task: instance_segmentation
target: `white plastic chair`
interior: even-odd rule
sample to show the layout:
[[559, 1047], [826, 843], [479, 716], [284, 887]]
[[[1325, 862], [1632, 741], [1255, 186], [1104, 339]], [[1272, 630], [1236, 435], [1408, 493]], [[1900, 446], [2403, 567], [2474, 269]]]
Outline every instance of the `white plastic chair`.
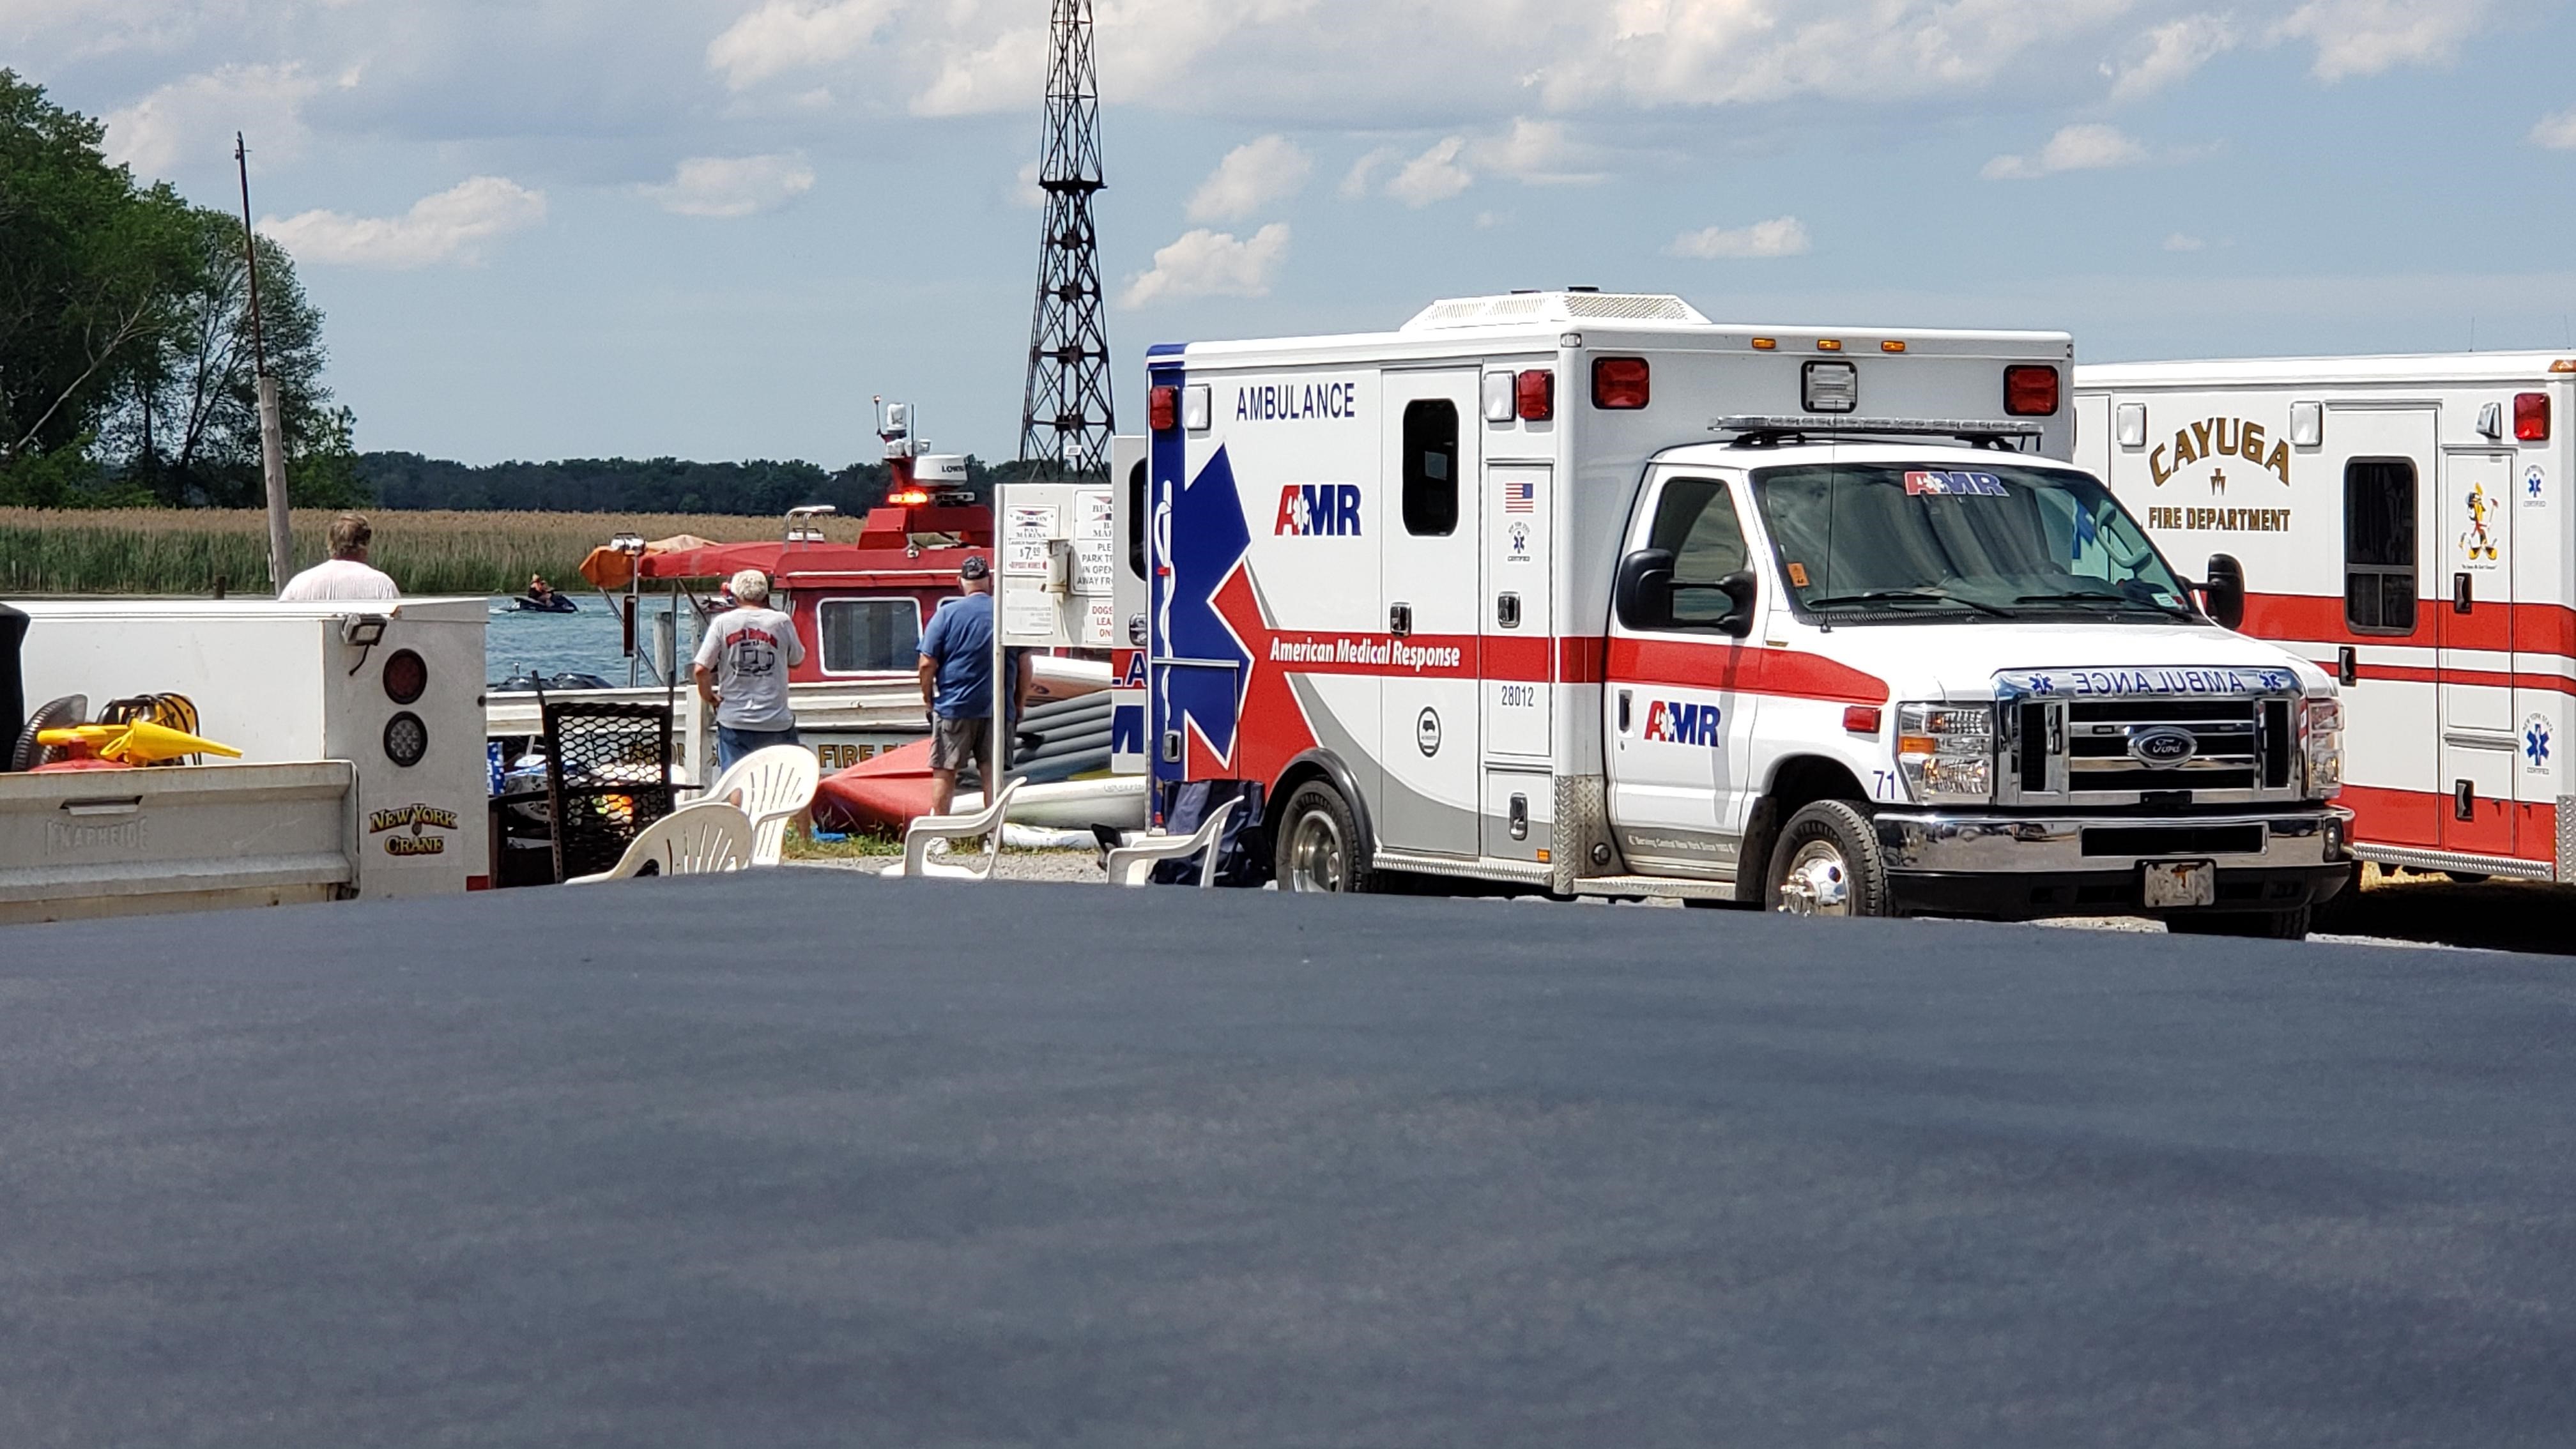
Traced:
[[1189, 836], [1150, 834], [1134, 843], [1107, 852], [1105, 866], [1110, 884], [1118, 886], [1140, 886], [1147, 885], [1154, 865], [1165, 860], [1186, 858], [1194, 854], [1201, 856], [1199, 887], [1210, 887], [1223, 832], [1242, 800], [1226, 800]]
[[[986, 806], [971, 815], [927, 816], [916, 818], [906, 832], [903, 862], [882, 872], [888, 876], [949, 878], [987, 880], [993, 875], [1001, 843], [1001, 826], [1012, 799], [1023, 781], [1012, 777]], [[944, 863], [934, 864], [928, 861], [928, 847], [933, 840], [956, 840], [980, 835], [987, 837], [984, 867], [980, 871], [965, 866]]]
[[692, 875], [741, 870], [752, 855], [753, 833], [750, 819], [742, 810], [723, 800], [709, 800], [687, 806], [647, 826], [629, 845], [614, 868], [606, 872], [572, 878], [566, 884], [589, 884], [633, 878], [649, 863], [662, 875]]
[[[799, 745], [774, 745], [750, 753], [724, 772], [702, 798], [706, 801], [731, 801], [748, 816], [754, 833], [749, 865], [774, 866], [783, 862], [784, 836], [789, 823], [810, 806], [819, 786], [820, 762], [813, 749]], [[731, 799], [739, 790], [740, 799]]]

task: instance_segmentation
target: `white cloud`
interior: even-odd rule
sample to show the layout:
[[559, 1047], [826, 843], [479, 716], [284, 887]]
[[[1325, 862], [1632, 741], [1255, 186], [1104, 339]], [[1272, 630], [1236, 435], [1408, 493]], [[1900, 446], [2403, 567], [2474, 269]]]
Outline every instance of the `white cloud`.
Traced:
[[1464, 137], [1452, 136], [1438, 142], [1411, 160], [1405, 162], [1385, 184], [1384, 193], [1410, 207], [1419, 208], [1456, 196], [1473, 184], [1474, 176], [1457, 162], [1468, 145]]
[[1120, 299], [1121, 306], [1132, 309], [1158, 302], [1208, 296], [1267, 296], [1273, 278], [1287, 254], [1291, 229], [1284, 223], [1270, 223], [1247, 239], [1204, 228], [1190, 231], [1155, 253], [1152, 268], [1131, 278]]
[[2325, 82], [2379, 74], [2401, 65], [2441, 65], [2455, 58], [2461, 41], [2483, 28], [2492, 0], [2308, 0], [2273, 29], [2275, 38], [2307, 39], [2317, 46], [2312, 72]]
[[2189, 77], [2207, 62], [2235, 46], [2240, 38], [2230, 17], [2200, 12], [2146, 31], [2144, 53], [2116, 70], [2110, 99], [2123, 102], [2144, 98]]
[[1381, 169], [1399, 160], [1402, 153], [1395, 147], [1381, 146], [1366, 153], [1354, 164], [1338, 187], [1338, 194], [1345, 199], [1356, 200], [1369, 194]]
[[1712, 227], [1682, 234], [1667, 248], [1670, 255], [1703, 259], [1761, 259], [1804, 255], [1811, 250], [1811, 237], [1805, 225], [1795, 216], [1784, 216], [1736, 228]]
[[1592, 153], [1572, 140], [1566, 123], [1553, 120], [1541, 121], [1520, 117], [1501, 135], [1478, 140], [1469, 147], [1468, 159], [1477, 172], [1499, 175], [1534, 185], [1583, 184], [1607, 179], [1601, 171], [1585, 169]]
[[2543, 118], [2531, 131], [2528, 138], [2532, 143], [2549, 149], [2576, 150], [2576, 107]]
[[1338, 188], [1345, 199], [1355, 199], [1377, 191], [1416, 209], [1455, 197], [1486, 176], [1501, 177], [1529, 185], [1589, 184], [1607, 179], [1592, 149], [1575, 142], [1565, 122], [1518, 117], [1500, 132], [1478, 137], [1451, 135], [1410, 157], [1396, 147], [1379, 147], [1360, 158]]
[[1049, 33], [1042, 25], [1008, 30], [986, 44], [968, 51], [949, 51], [933, 80], [911, 101], [910, 110], [918, 116], [944, 117], [1001, 112], [1033, 112], [1043, 94], [1049, 57]]
[[1047, 194], [1040, 182], [1041, 162], [1034, 160], [1024, 163], [1017, 173], [1009, 193], [1012, 203], [1025, 209], [1038, 210], [1045, 206]]
[[2177, 232], [2168, 235], [2162, 244], [2162, 249], [2168, 252], [2179, 253], [2190, 253], [2205, 250], [2207, 242], [2198, 237]]
[[812, 189], [816, 175], [801, 155], [767, 154], [733, 158], [707, 157], [683, 159], [677, 166], [672, 182], [639, 188], [664, 209], [677, 214], [707, 217], [741, 217], [776, 208]]
[[400, 217], [367, 218], [319, 209], [261, 223], [259, 229], [287, 248], [300, 261], [389, 269], [408, 269], [445, 262], [479, 260], [479, 242], [541, 223], [547, 213], [544, 195], [501, 177], [479, 176], [419, 201]]
[[236, 131], [246, 134], [255, 161], [286, 162], [302, 156], [310, 136], [301, 107], [322, 85], [294, 64], [275, 66], [228, 66], [161, 86], [133, 106], [108, 113], [106, 152], [110, 160], [131, 166], [141, 177], [152, 178], [191, 168], [230, 165]]
[[896, 10], [895, 0], [769, 0], [742, 16], [707, 45], [706, 64], [725, 73], [728, 85], [739, 90], [778, 75], [847, 60], [874, 39]]
[[2115, 168], [2138, 164], [2150, 159], [2147, 149], [2108, 124], [2086, 123], [2067, 126], [2054, 134], [2035, 156], [2003, 155], [1995, 157], [1982, 168], [1981, 175], [1988, 180], [2026, 180], [2068, 171]]
[[1312, 158], [1302, 149], [1279, 134], [1265, 135], [1228, 152], [1185, 205], [1187, 219], [1198, 222], [1238, 221], [1246, 218], [1268, 206], [1298, 193], [1312, 172]]

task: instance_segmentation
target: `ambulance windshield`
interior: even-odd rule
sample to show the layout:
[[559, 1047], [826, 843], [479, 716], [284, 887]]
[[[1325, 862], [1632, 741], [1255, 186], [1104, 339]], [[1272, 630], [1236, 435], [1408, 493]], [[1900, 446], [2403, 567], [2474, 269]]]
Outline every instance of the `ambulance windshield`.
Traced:
[[2185, 591], [2138, 526], [2097, 480], [2078, 472], [1979, 461], [1972, 467], [1868, 463], [1785, 467], [1754, 471], [1753, 488], [1796, 603], [1802, 611], [1853, 617], [2103, 615], [2197, 619]]

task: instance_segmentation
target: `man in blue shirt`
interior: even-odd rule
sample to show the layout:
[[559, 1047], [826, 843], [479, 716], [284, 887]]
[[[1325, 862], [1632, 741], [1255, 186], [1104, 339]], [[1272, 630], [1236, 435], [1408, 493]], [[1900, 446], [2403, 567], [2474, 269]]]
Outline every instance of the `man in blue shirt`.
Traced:
[[[963, 597], [942, 602], [920, 640], [919, 678], [932, 729], [933, 814], [947, 814], [952, 807], [959, 771], [970, 763], [988, 770], [992, 703], [993, 598], [990, 565], [982, 556], [970, 556], [958, 570]], [[1014, 660], [1012, 715], [1024, 708], [1033, 670], [1025, 655]]]

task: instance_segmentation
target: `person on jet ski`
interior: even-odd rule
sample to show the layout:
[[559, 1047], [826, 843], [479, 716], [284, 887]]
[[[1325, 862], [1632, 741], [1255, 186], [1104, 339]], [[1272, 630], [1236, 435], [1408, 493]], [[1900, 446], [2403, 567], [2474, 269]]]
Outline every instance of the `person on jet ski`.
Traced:
[[542, 575], [532, 575], [526, 594], [530, 601], [541, 608], [555, 608], [554, 591]]

